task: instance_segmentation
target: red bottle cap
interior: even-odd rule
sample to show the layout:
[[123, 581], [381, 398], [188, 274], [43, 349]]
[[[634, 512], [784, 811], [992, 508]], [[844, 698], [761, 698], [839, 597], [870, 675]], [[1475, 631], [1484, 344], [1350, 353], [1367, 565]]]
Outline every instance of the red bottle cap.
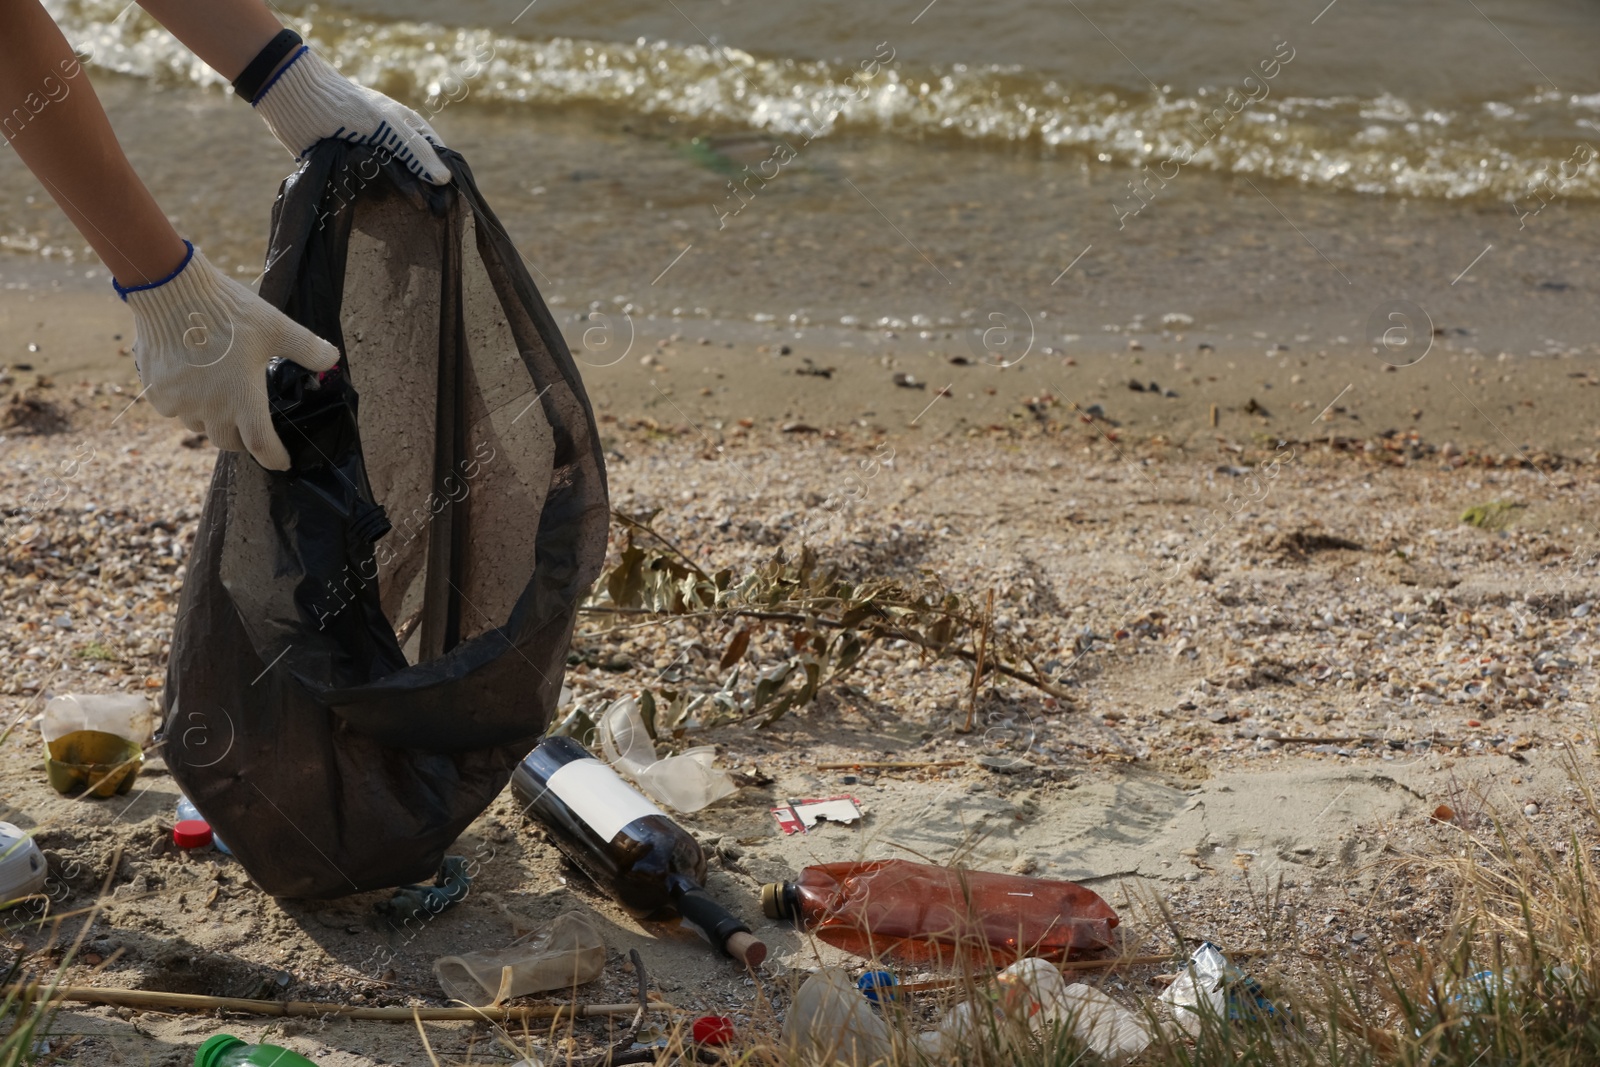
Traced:
[[705, 1016], [695, 1019], [692, 1025], [692, 1036], [695, 1043], [706, 1045], [728, 1045], [734, 1040], [735, 1032], [733, 1019], [723, 1016]]
[[180, 847], [186, 849], [200, 848], [212, 843], [213, 836], [211, 826], [202, 820], [183, 820], [176, 823], [173, 832], [173, 841]]

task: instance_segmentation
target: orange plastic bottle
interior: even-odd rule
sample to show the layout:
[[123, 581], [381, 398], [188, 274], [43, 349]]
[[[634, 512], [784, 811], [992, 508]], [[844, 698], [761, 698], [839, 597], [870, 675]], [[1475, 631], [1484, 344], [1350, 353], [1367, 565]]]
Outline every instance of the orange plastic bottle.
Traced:
[[910, 962], [931, 961], [1006, 964], [1029, 955], [1057, 961], [1112, 947], [1112, 930], [1120, 922], [1115, 912], [1095, 892], [1075, 883], [941, 867], [901, 860], [823, 864], [805, 868], [797, 881], [763, 886], [763, 910], [769, 918], [794, 920], [829, 944], [859, 955], [893, 957]]

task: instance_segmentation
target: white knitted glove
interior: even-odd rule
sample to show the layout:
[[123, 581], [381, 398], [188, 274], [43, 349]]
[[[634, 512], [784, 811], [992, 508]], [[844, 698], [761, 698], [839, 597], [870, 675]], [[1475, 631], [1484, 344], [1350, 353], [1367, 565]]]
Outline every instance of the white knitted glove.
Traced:
[[284, 471], [290, 465], [288, 454], [272, 426], [266, 389], [266, 365], [280, 355], [312, 371], [325, 371], [337, 364], [339, 350], [282, 314], [243, 285], [214, 268], [197, 249], [187, 243], [190, 253], [174, 274], [154, 284], [117, 289], [135, 317], [136, 337], [133, 353], [146, 396], [159, 414], [178, 417], [192, 431], [204, 433], [222, 450], [249, 451], [264, 468]]
[[355, 84], [307, 48], [303, 48], [270, 82], [252, 104], [277, 139], [298, 159], [323, 139], [339, 139], [355, 144], [380, 146], [419, 177], [438, 185], [448, 184], [452, 175], [433, 148], [443, 146], [434, 130], [417, 112], [376, 91]]

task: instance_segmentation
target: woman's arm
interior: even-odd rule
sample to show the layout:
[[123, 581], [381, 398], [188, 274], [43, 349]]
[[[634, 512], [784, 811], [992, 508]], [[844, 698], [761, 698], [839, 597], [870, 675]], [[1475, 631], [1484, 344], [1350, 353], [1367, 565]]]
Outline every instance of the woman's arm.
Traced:
[[262, 0], [140, 0], [140, 6], [159, 22], [192, 52], [226, 79], [233, 80], [282, 28], [279, 20]]
[[37, 0], [0, 1], [0, 119], [0, 131], [121, 284], [130, 287], [167, 277], [186, 257], [185, 245], [125, 157], [93, 89], [63, 35]]
[[[435, 184], [448, 184], [451, 173], [433, 149], [443, 143], [423, 118], [411, 109], [349, 81], [308, 49], [297, 49], [286, 56], [251, 103], [280, 142], [297, 160], [322, 139], [335, 138], [356, 144], [377, 146], [416, 174]], [[138, 0], [141, 6], [195, 54], [232, 82], [283, 28], [264, 0]]]

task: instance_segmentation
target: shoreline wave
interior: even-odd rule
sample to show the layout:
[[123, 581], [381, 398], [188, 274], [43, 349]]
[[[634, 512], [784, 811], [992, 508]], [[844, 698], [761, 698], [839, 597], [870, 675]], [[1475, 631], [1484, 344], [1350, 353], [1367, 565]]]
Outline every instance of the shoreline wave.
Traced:
[[[1180, 153], [1196, 168], [1335, 191], [1448, 199], [1497, 198], [1520, 214], [1545, 201], [1532, 199], [1580, 146], [1600, 142], [1600, 96], [1531, 91], [1521, 98], [1427, 107], [1395, 96], [1313, 98], [1271, 93], [1203, 144], [1193, 133], [1231, 89], [1137, 96], [1067, 83], [1014, 67], [884, 63], [867, 72], [867, 61], [882, 53], [865, 44], [859, 63], [757, 56], [734, 48], [640, 40], [628, 44], [569, 38], [533, 40], [419, 22], [383, 22], [315, 9], [291, 21], [343, 71], [427, 112], [454, 106], [533, 107], [596, 106], [655, 119], [759, 131], [775, 137], [886, 133], [907, 142], [939, 138], [988, 149], [1034, 148], [1042, 153], [1073, 152], [1136, 171]], [[50, 0], [48, 7], [97, 68], [164, 83], [226, 90], [226, 84], [141, 12], [102, 0]], [[1600, 200], [1600, 167], [1589, 164], [1573, 175], [1561, 171], [1561, 198]]]

